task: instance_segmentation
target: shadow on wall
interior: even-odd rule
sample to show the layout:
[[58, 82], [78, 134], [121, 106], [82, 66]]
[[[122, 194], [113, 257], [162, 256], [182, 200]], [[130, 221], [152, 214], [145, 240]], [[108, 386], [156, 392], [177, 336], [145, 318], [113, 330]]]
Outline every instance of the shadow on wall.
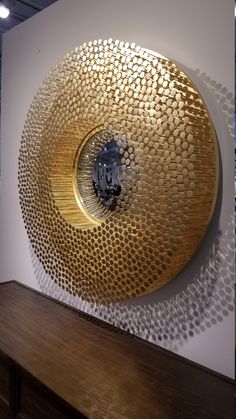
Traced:
[[228, 91], [226, 87], [212, 79], [204, 72], [202, 72], [198, 69], [194, 71], [195, 75], [205, 84], [210, 91], [212, 91], [221, 109], [225, 119], [229, 132], [231, 138], [234, 139], [234, 96], [232, 92]]
[[[216, 207], [213, 218], [202, 244], [186, 268], [172, 281], [160, 289], [148, 295], [114, 304], [103, 305], [96, 303], [89, 303], [76, 296], [71, 295], [57, 285], [45, 271], [35, 255], [31, 245], [30, 249], [35, 275], [42, 292], [61, 301], [153, 343], [157, 344], [175, 352], [190, 338], [204, 332], [209, 328], [222, 321], [234, 308], [234, 226], [233, 205], [231, 214], [223, 214], [227, 225], [222, 233], [220, 229], [220, 219], [222, 208], [222, 183], [220, 183]], [[222, 112], [228, 128], [228, 142], [232, 138], [233, 145], [233, 94], [220, 84], [212, 80], [198, 69], [194, 71], [189, 69], [186, 74], [193, 75], [212, 92]]]

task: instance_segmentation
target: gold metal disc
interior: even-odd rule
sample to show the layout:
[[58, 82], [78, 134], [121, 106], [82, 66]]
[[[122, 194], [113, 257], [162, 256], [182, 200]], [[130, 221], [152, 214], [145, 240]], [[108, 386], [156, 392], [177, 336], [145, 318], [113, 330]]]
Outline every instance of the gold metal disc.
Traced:
[[[63, 289], [88, 301], [111, 302], [148, 293], [172, 280], [189, 261], [203, 239], [214, 209], [218, 185], [218, 152], [216, 136], [207, 108], [200, 94], [186, 74], [169, 59], [135, 45], [109, 39], [104, 41], [98, 40], [84, 44], [70, 53], [52, 70], [35, 96], [27, 116], [22, 137], [19, 161], [19, 195], [25, 225], [33, 248], [45, 270]], [[120, 154], [121, 191], [112, 211], [103, 205], [95, 193], [92, 182], [92, 170], [99, 152], [112, 137], [116, 141]]]

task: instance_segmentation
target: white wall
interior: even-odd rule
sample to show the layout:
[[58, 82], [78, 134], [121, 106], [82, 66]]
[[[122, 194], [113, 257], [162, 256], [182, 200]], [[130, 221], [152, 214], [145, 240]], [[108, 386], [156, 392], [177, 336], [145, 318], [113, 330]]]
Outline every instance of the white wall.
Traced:
[[[233, 122], [232, 105], [234, 85], [234, 4], [233, 0], [85, 0], [59, 0], [57, 3], [5, 34], [3, 43], [2, 104], [2, 157], [2, 179], [0, 201], [0, 281], [15, 279], [39, 290], [41, 274], [35, 267], [22, 219], [18, 197], [17, 176], [18, 158], [21, 134], [28, 109], [35, 93], [40, 86], [45, 76], [64, 54], [85, 41], [110, 38], [130, 41], [169, 57], [184, 65], [186, 70], [198, 86], [207, 102], [215, 123], [221, 150], [223, 169], [222, 186], [223, 190], [222, 201], [218, 202], [217, 215], [201, 249], [187, 268], [171, 285], [147, 297], [125, 303], [122, 307], [136, 323], [135, 313], [145, 311], [146, 317], [151, 306], [153, 316], [161, 316], [166, 327], [171, 328], [174, 315], [170, 312], [186, 292], [187, 298], [195, 299], [194, 289], [199, 289], [196, 297], [200, 302], [201, 283], [209, 286], [209, 277], [214, 279], [208, 307], [200, 309], [204, 311], [199, 327], [195, 327], [193, 335], [186, 336], [180, 331], [181, 338], [174, 345], [170, 338], [168, 344], [150, 337], [152, 330], [147, 333], [137, 326], [133, 332], [214, 370], [231, 377], [234, 373], [234, 314], [232, 310], [232, 240], [230, 235], [233, 199], [233, 143], [230, 134]], [[60, 290], [48, 286], [43, 290], [81, 308], [81, 303], [61, 294]], [[216, 241], [218, 246], [213, 258], [208, 255], [215, 246]], [[116, 312], [121, 316], [121, 307], [115, 307]], [[191, 330], [189, 325], [191, 321], [190, 317], [184, 321]], [[121, 322], [113, 321], [121, 327], [125, 327]], [[84, 308], [93, 313], [92, 308]]]

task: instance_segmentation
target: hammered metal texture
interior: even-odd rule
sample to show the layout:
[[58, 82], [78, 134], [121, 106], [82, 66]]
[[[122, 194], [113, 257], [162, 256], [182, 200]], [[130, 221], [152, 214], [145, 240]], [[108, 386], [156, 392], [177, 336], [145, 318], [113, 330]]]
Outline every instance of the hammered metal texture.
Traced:
[[[215, 203], [218, 184], [218, 153], [216, 137], [207, 109], [199, 93], [188, 77], [170, 60], [132, 44], [110, 40], [89, 42], [69, 53], [51, 72], [36, 95], [28, 113], [22, 137], [19, 161], [19, 187], [20, 203], [26, 228], [33, 248], [45, 270], [63, 289], [88, 301], [112, 302], [148, 293], [170, 281], [188, 262], [201, 242], [211, 218]], [[88, 178], [97, 152], [105, 143], [110, 134], [117, 138], [122, 154], [122, 189], [114, 212], [104, 209], [93, 194]]]

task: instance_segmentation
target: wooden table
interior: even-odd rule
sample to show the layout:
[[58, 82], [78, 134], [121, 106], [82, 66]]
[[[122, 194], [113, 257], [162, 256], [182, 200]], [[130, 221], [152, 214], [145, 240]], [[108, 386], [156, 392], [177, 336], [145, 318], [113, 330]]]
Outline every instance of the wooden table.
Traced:
[[13, 281], [0, 286], [0, 419], [13, 418], [36, 419], [67, 419], [87, 417], [93, 419], [150, 419], [154, 418], [167, 419], [201, 419], [234, 418], [233, 401], [234, 386], [232, 381], [189, 362], [176, 355], [109, 326], [102, 322], [29, 289]]

